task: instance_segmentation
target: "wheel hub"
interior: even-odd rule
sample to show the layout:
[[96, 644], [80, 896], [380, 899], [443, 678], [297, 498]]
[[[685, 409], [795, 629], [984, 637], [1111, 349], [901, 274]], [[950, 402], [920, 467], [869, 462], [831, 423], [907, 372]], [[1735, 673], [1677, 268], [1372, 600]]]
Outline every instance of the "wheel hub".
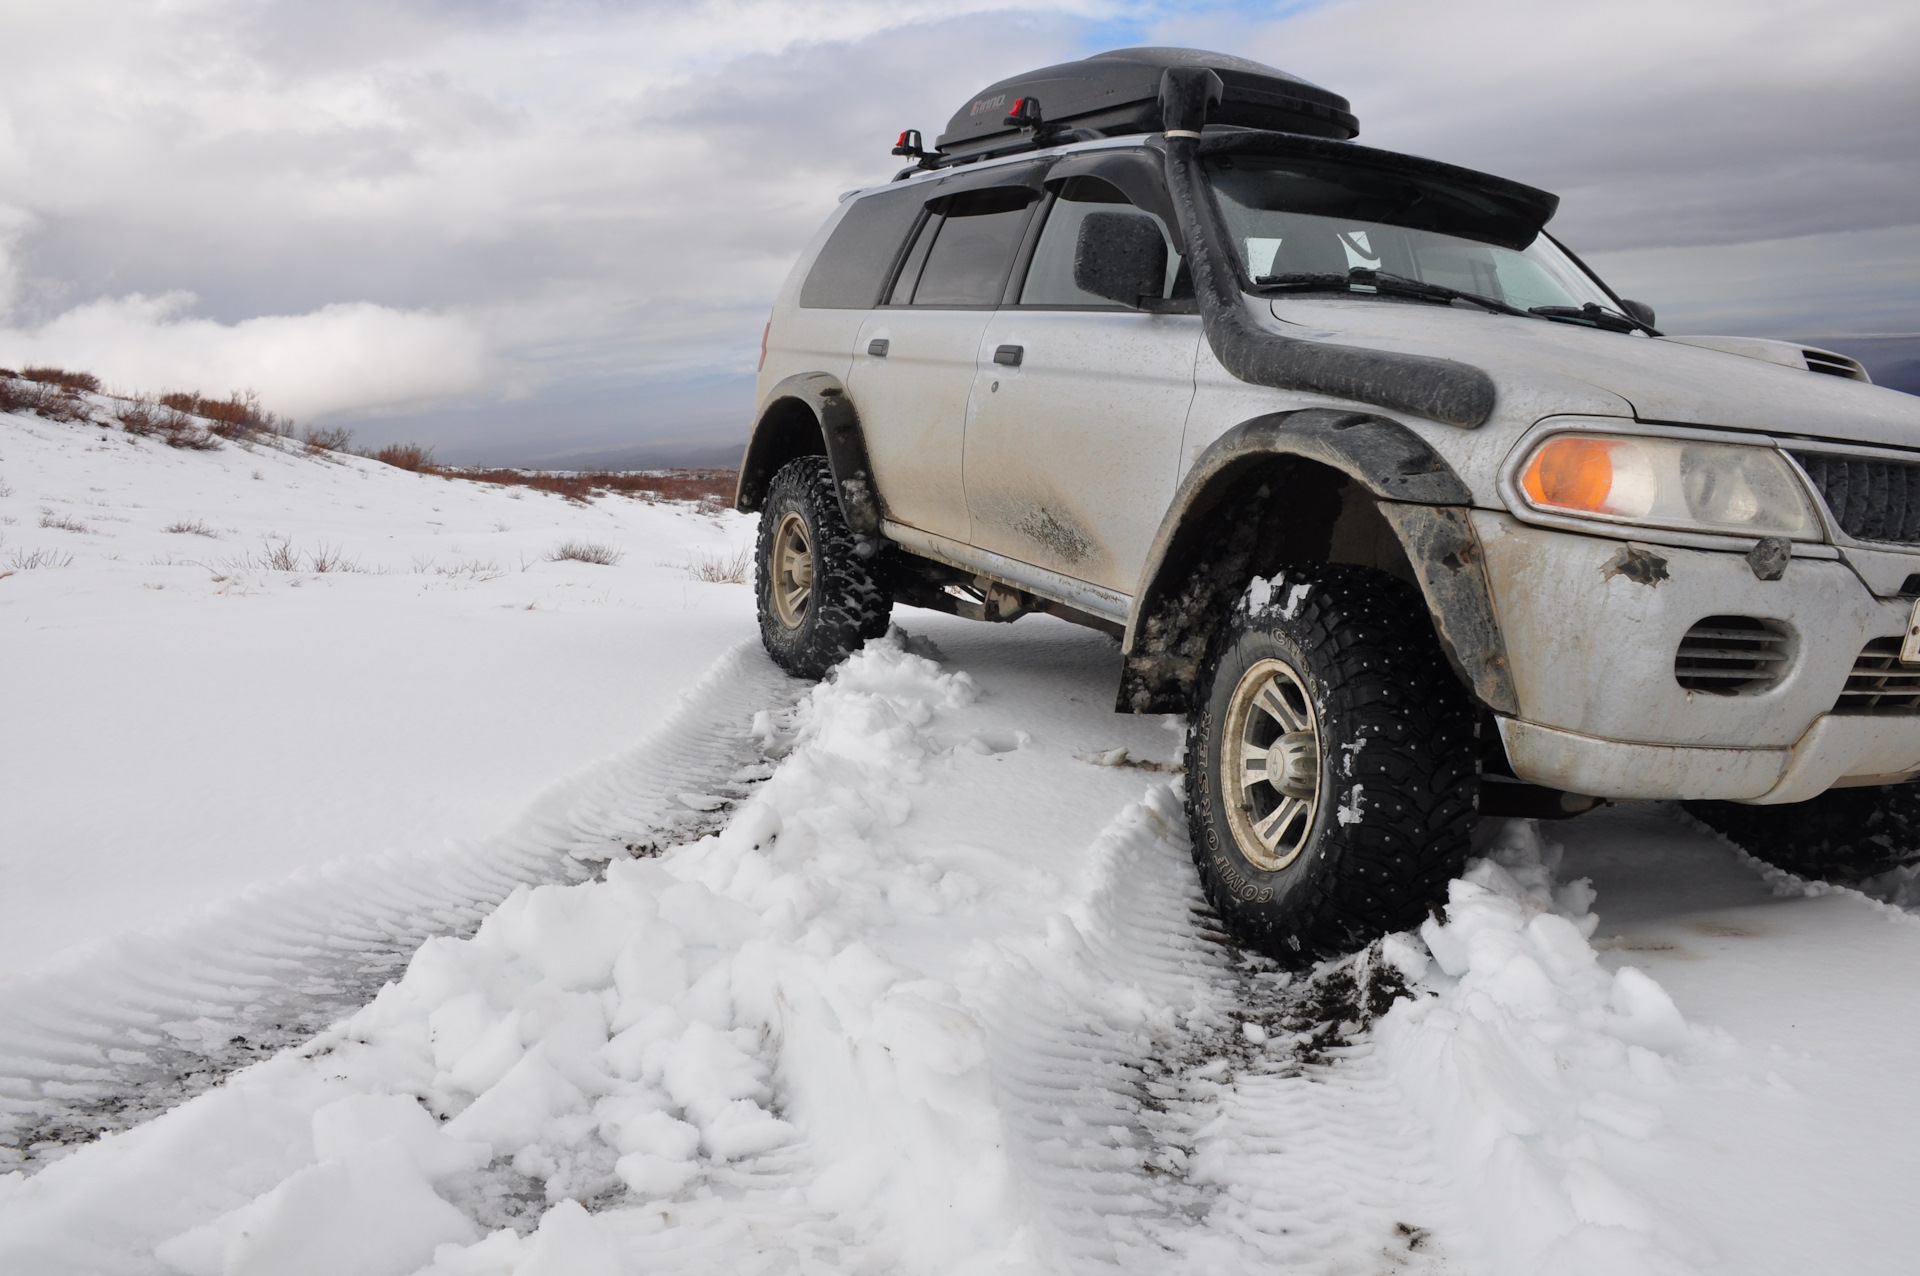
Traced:
[[810, 604], [814, 575], [814, 562], [805, 519], [797, 512], [788, 512], [776, 528], [770, 558], [770, 593], [774, 611], [782, 626], [788, 629], [797, 629], [802, 624]]
[[1222, 753], [1222, 790], [1231, 828], [1242, 853], [1257, 868], [1274, 872], [1293, 862], [1305, 848], [1315, 826], [1320, 790], [1321, 752], [1316, 709], [1300, 675], [1283, 661], [1267, 659], [1255, 663], [1240, 677], [1229, 704]]

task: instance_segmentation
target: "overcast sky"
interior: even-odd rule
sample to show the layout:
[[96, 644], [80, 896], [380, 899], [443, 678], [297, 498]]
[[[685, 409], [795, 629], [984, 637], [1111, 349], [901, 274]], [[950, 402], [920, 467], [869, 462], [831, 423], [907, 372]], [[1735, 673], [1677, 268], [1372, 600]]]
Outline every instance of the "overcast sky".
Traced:
[[0, 0], [0, 363], [47, 361], [94, 369], [121, 389], [258, 389], [267, 405], [309, 422], [351, 424], [363, 441], [418, 438], [452, 460], [502, 460], [651, 441], [742, 439], [761, 327], [778, 281], [841, 191], [889, 177], [891, 136], [909, 125], [932, 137], [975, 88], [1017, 71], [1128, 44], [1177, 44], [1249, 55], [1334, 89], [1353, 101], [1365, 142], [1485, 168], [1562, 194], [1555, 230], [1624, 292], [1654, 304], [1668, 330], [1798, 335], [1920, 331], [1920, 3], [1781, 0], [1391, 0], [1235, 5], [867, 0], [674, 0]]

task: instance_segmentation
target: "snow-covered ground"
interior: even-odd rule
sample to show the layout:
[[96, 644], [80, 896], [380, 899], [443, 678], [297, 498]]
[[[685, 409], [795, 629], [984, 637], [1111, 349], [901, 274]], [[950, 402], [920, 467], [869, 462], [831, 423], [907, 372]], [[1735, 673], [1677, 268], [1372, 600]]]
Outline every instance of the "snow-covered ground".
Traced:
[[[751, 542], [749, 520], [612, 497], [584, 506], [538, 491], [423, 476], [353, 456], [306, 456], [263, 447], [183, 452], [112, 429], [8, 415], [0, 429], [0, 574], [0, 669], [7, 727], [0, 735], [0, 974], [37, 967], [66, 948], [185, 913], [244, 888], [344, 857], [426, 848], [494, 833], [552, 783], [648, 733], [721, 651], [754, 636], [750, 587], [693, 580], [688, 564], [731, 559]], [[622, 552], [612, 567], [547, 558], [570, 539]], [[284, 545], [301, 569], [284, 572], [262, 565]], [[314, 555], [338, 557], [335, 571], [314, 572]], [[68, 565], [19, 570], [37, 554]]]
[[[1664, 808], [1618, 808], [1563, 825], [1494, 825], [1441, 915], [1350, 960], [1290, 979], [1224, 944], [1194, 889], [1180, 812], [1176, 723], [1110, 713], [1118, 655], [1109, 639], [1041, 617], [989, 628], [902, 608], [898, 630], [811, 690], [774, 673], [752, 644], [748, 592], [651, 565], [744, 542], [745, 524], [605, 501], [485, 530], [507, 496], [434, 480], [229, 452], [179, 458], [209, 504], [281, 479], [225, 553], [245, 553], [266, 530], [349, 539], [329, 521], [358, 502], [355, 551], [393, 576], [244, 576], [253, 595], [222, 597], [209, 572], [137, 567], [165, 453], [61, 446], [74, 427], [8, 420], [0, 440], [6, 546], [73, 545], [76, 563], [0, 580], [9, 700], [23, 649], [62, 662], [65, 692], [41, 690], [5, 746], [58, 794], [21, 793], [47, 830], [87, 819], [130, 840], [90, 851], [109, 875], [130, 855], [206, 866], [192, 900], [94, 926], [96, 936], [157, 919], [145, 936], [106, 940], [0, 990], [0, 1113], [149, 1083], [179, 1043], [212, 1039], [337, 972], [323, 919], [339, 915], [412, 958], [365, 1007], [143, 1123], [0, 1180], [0, 1271], [248, 1273], [988, 1272], [1889, 1273], [1913, 1270], [1909, 1201], [1920, 1182], [1920, 1112], [1906, 1083], [1920, 1039], [1920, 924], [1900, 909], [1773, 874]], [[266, 660], [250, 683], [177, 662], [144, 665], [150, 678], [194, 684], [192, 737], [323, 823], [353, 792], [315, 797], [300, 770], [365, 777], [396, 811], [356, 845], [303, 841], [249, 875], [229, 868], [273, 823], [220, 825], [220, 786], [158, 802], [182, 830], [163, 853], [124, 804], [130, 777], [94, 766], [99, 736], [43, 721], [104, 696], [73, 652], [126, 648], [150, 577], [208, 616], [251, 605], [305, 634], [358, 614], [365, 634], [432, 631], [410, 642], [411, 680], [364, 656], [312, 688], [310, 661]], [[413, 578], [406, 539], [478, 556], [490, 537], [524, 537], [529, 569], [459, 589]], [[445, 631], [558, 671], [560, 695], [531, 693], [497, 660], [479, 688], [434, 666]], [[40, 506], [79, 512], [82, 492], [127, 520], [84, 567], [85, 535], [37, 528]], [[389, 746], [402, 692], [414, 715], [468, 714], [441, 735], [458, 766]], [[23, 896], [8, 878], [8, 914], [86, 909], [101, 881], [44, 878]], [[624, 543], [622, 567], [559, 569], [534, 557], [574, 532]], [[97, 717], [126, 736], [166, 727], [141, 680]], [[509, 641], [510, 612], [544, 589], [552, 626]], [[238, 726], [271, 718], [278, 766], [250, 761]], [[551, 713], [570, 725], [577, 753], [529, 743]], [[618, 661], [628, 651], [655, 653], [650, 692]], [[426, 780], [442, 786], [437, 822], [405, 796]], [[422, 501], [468, 521], [420, 532]], [[317, 756], [368, 740], [373, 763]], [[314, 862], [378, 847], [389, 853], [315, 871]], [[9, 823], [8, 863], [57, 852], [17, 846]], [[331, 737], [303, 716], [362, 724]], [[411, 785], [370, 772], [413, 764]]]

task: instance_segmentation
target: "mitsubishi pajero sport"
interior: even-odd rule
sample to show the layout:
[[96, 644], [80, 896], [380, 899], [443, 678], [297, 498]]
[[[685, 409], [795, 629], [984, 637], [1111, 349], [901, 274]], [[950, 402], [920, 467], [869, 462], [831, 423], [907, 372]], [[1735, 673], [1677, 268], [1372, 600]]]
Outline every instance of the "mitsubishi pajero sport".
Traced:
[[1664, 336], [1648, 306], [1621, 298], [1545, 230], [1558, 198], [1514, 181], [1361, 145], [1345, 98], [1234, 56], [1137, 48], [1011, 78], [964, 105], [930, 151], [911, 130], [895, 149], [915, 162], [891, 182], [849, 194], [801, 256], [773, 307], [736, 507], [761, 513], [756, 582], [765, 646], [787, 670], [816, 677], [886, 625], [895, 601], [1000, 623], [1039, 611], [1109, 632], [1123, 649], [1118, 711], [1187, 714], [1186, 791], [1194, 858], [1209, 897], [1240, 940], [1294, 964], [1418, 921], [1461, 867], [1479, 814], [1567, 816], [1612, 799], [1678, 799], [1761, 854], [1877, 861], [1906, 852], [1920, 751], [1920, 400], [1877, 387], [1845, 356], [1763, 339]]

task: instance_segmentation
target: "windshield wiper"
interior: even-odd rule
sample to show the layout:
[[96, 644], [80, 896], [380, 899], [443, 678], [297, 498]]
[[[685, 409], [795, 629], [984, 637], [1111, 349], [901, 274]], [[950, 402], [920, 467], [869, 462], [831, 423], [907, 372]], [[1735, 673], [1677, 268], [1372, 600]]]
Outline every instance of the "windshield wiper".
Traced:
[[1656, 337], [1661, 335], [1657, 330], [1627, 314], [1589, 302], [1578, 307], [1568, 306], [1535, 306], [1528, 309], [1530, 313], [1555, 321], [1585, 323], [1604, 330], [1626, 333], [1643, 330], [1647, 335]]
[[1403, 296], [1450, 302], [1456, 300], [1464, 301], [1492, 312], [1527, 317], [1530, 312], [1491, 297], [1362, 267], [1354, 267], [1345, 274], [1327, 273], [1294, 273], [1258, 276], [1254, 281], [1259, 286], [1283, 288], [1294, 291], [1350, 291], [1357, 287], [1373, 289], [1377, 294]]

